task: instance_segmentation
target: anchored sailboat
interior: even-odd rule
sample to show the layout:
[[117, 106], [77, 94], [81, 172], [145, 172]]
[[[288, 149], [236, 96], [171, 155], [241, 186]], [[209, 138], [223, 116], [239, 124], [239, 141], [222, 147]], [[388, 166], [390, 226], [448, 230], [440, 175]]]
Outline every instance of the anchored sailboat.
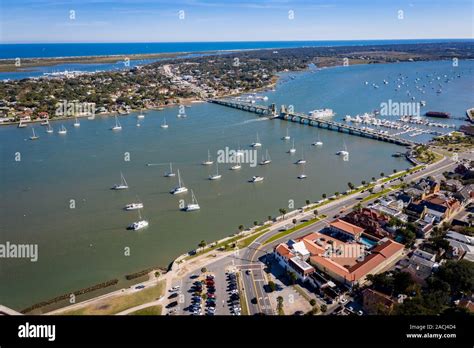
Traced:
[[218, 169], [218, 164], [216, 161], [216, 173], [209, 176], [209, 180], [217, 180], [221, 178], [223, 176], [219, 174]]
[[323, 144], [323, 142], [321, 142], [319, 134], [318, 133], [318, 137], [317, 141], [313, 142], [312, 145], [315, 146], [322, 146]]
[[170, 168], [169, 172], [165, 173], [165, 175], [163, 176], [168, 177], [175, 177], [176, 175], [173, 171], [172, 167], [172, 163], [170, 161]]
[[293, 142], [292, 147], [288, 150], [289, 151], [287, 152], [292, 154], [296, 152], [295, 146], [294, 144], [294, 140], [293, 138]]
[[141, 212], [140, 214], [140, 209], [138, 209], [139, 220], [137, 222], [133, 222], [129, 227], [128, 225], [128, 229], [135, 230], [133, 231], [139, 230], [145, 228], [149, 226], [149, 222], [146, 220], [142, 219]]
[[35, 133], [34, 127], [32, 127], [32, 136], [30, 136], [30, 140], [35, 140], [39, 139], [39, 135], [38, 137]]
[[60, 130], [59, 129], [58, 134], [64, 135], [67, 134], [67, 129], [63, 126], [65, 125], [61, 125]]
[[252, 142], [251, 147], [260, 147], [263, 145], [260, 142], [259, 136], [257, 132], [256, 140], [257, 141], [253, 143]]
[[345, 143], [345, 140], [343, 146], [344, 150], [341, 150], [336, 153], [338, 155], [344, 156], [348, 156], [349, 154], [348, 150], [347, 152], [347, 147]]
[[268, 150], [267, 148], [265, 156], [262, 156], [262, 162], [261, 160], [260, 165], [266, 165], [271, 163], [271, 161], [268, 151]]
[[302, 172], [298, 177], [298, 179], [306, 179], [307, 177], [306, 173], [305, 175], [305, 171], [304, 168], [305, 170], [305, 165], [303, 165], [303, 169]]
[[179, 194], [187, 192], [188, 190], [183, 184], [181, 180], [180, 172], [178, 169], [178, 186], [174, 188], [174, 189], [169, 192], [172, 194]]
[[80, 124], [77, 118], [76, 116], [75, 121], [73, 125], [75, 127], [80, 127]]
[[300, 159], [296, 162], [294, 163], [298, 165], [306, 164], [306, 160], [304, 158], [304, 153], [302, 149], [302, 158]]
[[166, 122], [166, 117], [164, 117], [164, 120], [162, 126], [161, 124], [161, 128], [166, 129], [169, 127], [167, 123]]
[[122, 173], [122, 172], [120, 173], [121, 177], [121, 183], [119, 184], [114, 185], [112, 188], [114, 190], [122, 190], [127, 189], [129, 188], [127, 183]]
[[209, 149], [208, 151], [208, 155], [207, 160], [202, 162], [202, 165], [211, 165], [215, 162], [213, 161], [212, 161]]
[[286, 136], [285, 136], [281, 139], [286, 140], [290, 140], [291, 137], [289, 135], [288, 127], [286, 131]]
[[117, 116], [115, 114], [115, 122], [116, 122], [114, 127], [113, 127], [110, 129], [114, 131], [118, 131], [122, 130], [122, 127], [119, 121], [118, 120]]
[[185, 209], [184, 210], [188, 212], [193, 211], [200, 210], [200, 207], [196, 198], [194, 194], [193, 190], [191, 190], [192, 198], [192, 203], [186, 205]]
[[50, 134], [54, 132], [54, 131], [50, 124], [48, 123], [47, 127], [46, 132]]

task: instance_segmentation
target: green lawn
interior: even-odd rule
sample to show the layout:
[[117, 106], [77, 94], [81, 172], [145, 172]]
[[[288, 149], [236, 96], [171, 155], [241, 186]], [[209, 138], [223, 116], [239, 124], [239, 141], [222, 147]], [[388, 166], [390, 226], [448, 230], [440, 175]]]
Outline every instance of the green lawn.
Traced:
[[164, 295], [165, 281], [163, 280], [156, 285], [130, 294], [115, 296], [101, 300], [80, 308], [61, 313], [64, 315], [109, 315], [118, 313], [130, 308], [149, 302], [153, 301]]
[[257, 233], [239, 241], [237, 244], [237, 246], [239, 249], [247, 247], [249, 245], [259, 237], [269, 231], [269, 229], [265, 229]]
[[322, 219], [324, 217], [318, 217], [305, 222], [300, 224], [288, 230], [280, 232], [266, 240], [263, 244], [267, 244], [274, 241], [279, 239], [294, 232], [314, 223]]
[[128, 315], [161, 315], [162, 311], [162, 306], [160, 305], [154, 305], [156, 306], [151, 306], [131, 313]]

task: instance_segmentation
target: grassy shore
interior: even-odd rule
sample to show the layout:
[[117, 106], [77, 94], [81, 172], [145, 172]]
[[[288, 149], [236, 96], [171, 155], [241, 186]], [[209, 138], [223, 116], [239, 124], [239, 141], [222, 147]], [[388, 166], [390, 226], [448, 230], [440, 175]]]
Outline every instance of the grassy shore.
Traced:
[[165, 289], [165, 281], [161, 280], [157, 285], [146, 288], [142, 290], [124, 295], [119, 295], [104, 299], [82, 307], [61, 313], [63, 315], [112, 315], [148, 302], [153, 301], [164, 295]]
[[162, 306], [160, 305], [155, 305], [157, 306], [151, 306], [131, 313], [128, 315], [161, 315], [162, 311]]

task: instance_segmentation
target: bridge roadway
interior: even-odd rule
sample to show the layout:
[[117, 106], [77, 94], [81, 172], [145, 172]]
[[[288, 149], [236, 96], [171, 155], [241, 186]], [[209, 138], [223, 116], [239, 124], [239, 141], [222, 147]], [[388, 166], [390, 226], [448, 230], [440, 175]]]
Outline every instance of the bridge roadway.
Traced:
[[317, 127], [329, 130], [348, 133], [349, 134], [392, 143], [403, 146], [412, 146], [420, 144], [413, 141], [390, 135], [383, 134], [373, 131], [360, 128], [334, 121], [322, 119], [316, 119], [302, 113], [289, 112], [282, 106], [280, 113], [274, 108], [255, 104], [232, 100], [218, 99], [208, 99], [208, 102], [220, 105], [254, 113], [261, 115], [266, 115], [272, 118], [279, 118], [281, 119]]

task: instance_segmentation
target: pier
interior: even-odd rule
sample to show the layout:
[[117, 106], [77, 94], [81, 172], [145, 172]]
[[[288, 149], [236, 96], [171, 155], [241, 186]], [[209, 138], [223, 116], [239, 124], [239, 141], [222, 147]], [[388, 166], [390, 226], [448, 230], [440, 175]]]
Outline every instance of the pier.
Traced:
[[331, 120], [321, 119], [314, 118], [303, 113], [299, 113], [288, 110], [283, 104], [278, 112], [275, 103], [269, 106], [265, 106], [233, 100], [209, 99], [208, 102], [245, 111], [250, 112], [264, 116], [268, 116], [271, 118], [276, 118], [320, 128], [363, 137], [391, 143], [403, 146], [411, 146], [418, 145], [419, 143], [391, 135], [385, 134], [381, 134], [377, 132], [363, 129]]

